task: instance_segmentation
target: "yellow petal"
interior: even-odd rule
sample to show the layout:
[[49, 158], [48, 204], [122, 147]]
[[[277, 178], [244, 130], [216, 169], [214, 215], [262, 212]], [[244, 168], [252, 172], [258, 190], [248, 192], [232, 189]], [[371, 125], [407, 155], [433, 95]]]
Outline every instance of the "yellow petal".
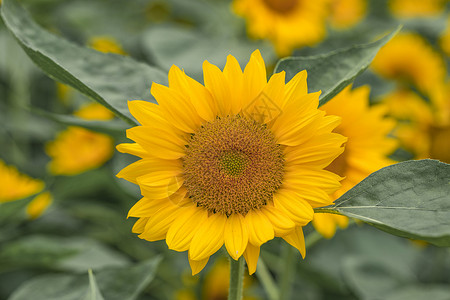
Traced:
[[190, 102], [201, 118], [207, 121], [213, 121], [217, 114], [217, 105], [213, 99], [211, 93], [201, 84], [188, 76], [181, 70], [176, 66], [172, 66], [169, 73], [169, 87], [170, 87], [179, 91], [188, 98], [189, 98]]
[[286, 190], [281, 189], [274, 195], [274, 199], [273, 201], [275, 206], [289, 216], [289, 218], [293, 221], [298, 225], [303, 226], [310, 222], [313, 218], [314, 212], [310, 204], [305, 201], [306, 200], [301, 199], [299, 195], [293, 192]]
[[207, 217], [207, 211], [194, 205], [188, 207], [180, 209], [180, 213], [178, 218], [174, 220], [167, 233], [166, 240], [169, 249], [177, 251], [184, 251], [188, 250], [192, 239], [197, 231], [199, 227], [204, 226], [204, 223]]
[[230, 255], [233, 259], [238, 260], [243, 253], [247, 246], [248, 240], [248, 235], [247, 226], [243, 216], [239, 214], [233, 214], [228, 217], [225, 227], [224, 236], [225, 241], [225, 245]]
[[173, 196], [179, 195], [178, 191], [182, 186], [184, 181], [183, 177], [176, 176], [167, 181], [163, 182], [160, 181], [160, 185], [156, 185], [151, 181], [147, 181], [145, 177], [141, 176], [142, 177], [137, 178], [138, 183], [141, 189], [141, 193], [145, 196], [151, 199], [170, 198], [175, 197]]
[[294, 229], [295, 223], [281, 210], [277, 208], [272, 204], [267, 204], [265, 207], [261, 208], [261, 212], [269, 219], [272, 224], [274, 231], [276, 236], [282, 236], [288, 233]]
[[167, 205], [158, 210], [152, 217], [150, 217], [146, 225], [143, 233], [138, 237], [149, 241], [155, 241], [164, 239], [169, 228], [173, 221], [177, 216], [179, 211], [179, 207], [175, 205], [171, 205], [167, 204]]
[[290, 234], [283, 236], [283, 239], [298, 250], [301, 254], [303, 258], [305, 257], [306, 253], [305, 242], [302, 227], [296, 227]]
[[206, 258], [202, 260], [193, 260], [189, 258], [188, 257], [189, 262], [192, 272], [192, 276], [193, 276], [199, 273], [206, 265], [209, 259], [209, 257]]
[[224, 233], [225, 225], [227, 218], [225, 215], [217, 214], [211, 214], [205, 221], [202, 226], [198, 229], [191, 242], [189, 250], [189, 254], [191, 259], [196, 260], [202, 260], [210, 256], [220, 249], [224, 242]]
[[333, 219], [331, 214], [321, 213], [316, 213], [314, 216], [313, 222], [312, 223], [315, 229], [324, 237], [328, 239], [333, 237], [336, 231], [336, 227], [337, 225]]
[[146, 101], [138, 100], [128, 101], [128, 107], [130, 112], [136, 119], [141, 125], [152, 126], [153, 124], [162, 122], [167, 123], [167, 122], [163, 116], [159, 106], [157, 104]]
[[250, 243], [248, 243], [247, 247], [243, 255], [247, 263], [249, 274], [252, 275], [256, 270], [258, 258], [259, 258], [260, 248], [259, 246], [255, 246]]
[[126, 153], [137, 156], [142, 158], [147, 157], [150, 155], [142, 146], [136, 143], [124, 143], [117, 145], [116, 148], [118, 151], [122, 153]]
[[251, 103], [244, 108], [244, 112], [247, 117], [255, 120], [260, 123], [267, 123], [279, 117], [282, 113], [280, 106], [284, 100], [285, 78], [285, 72], [283, 72], [274, 74], [266, 85], [260, 95], [255, 98]]
[[147, 217], [143, 217], [145, 218], [140, 218], [137, 220], [132, 228], [132, 232], [135, 233], [142, 233], [145, 229], [145, 227], [149, 218]]
[[182, 165], [180, 160], [166, 160], [155, 158], [145, 158], [131, 164], [120, 171], [116, 176], [137, 184], [137, 178], [143, 176], [150, 181], [156, 182], [160, 180], [170, 178], [176, 176], [182, 172]]
[[308, 93], [307, 82], [307, 72], [308, 71], [304, 70], [295, 75], [286, 85], [285, 97], [285, 101], [282, 106], [283, 108], [285, 104], [295, 100], [295, 99], [305, 95]]
[[153, 83], [151, 88], [151, 92], [158, 102], [165, 119], [179, 129], [187, 133], [196, 132], [201, 125], [201, 121], [197, 113], [189, 100], [186, 99], [185, 96], [178, 91], [159, 84]]
[[244, 70], [244, 88], [245, 94], [244, 101], [247, 101], [243, 105], [244, 108], [254, 100], [261, 92], [267, 83], [267, 78], [265, 64], [259, 50], [255, 50], [252, 54], [249, 61]]
[[186, 141], [179, 136], [175, 135], [172, 131], [162, 128], [156, 129], [150, 127], [138, 126], [127, 130], [127, 137], [140, 144], [144, 148], [150, 150], [154, 156], [164, 159], [177, 159], [184, 156], [184, 152]]
[[299, 168], [295, 166], [285, 166], [285, 179], [292, 184], [296, 184], [300, 187], [310, 187], [319, 188], [323, 190], [328, 194], [334, 193], [341, 185], [339, 181], [343, 179], [343, 178], [329, 171], [325, 170], [321, 170], [305, 168]]
[[231, 87], [231, 99], [230, 97], [231, 105], [231, 113], [235, 115], [239, 113], [242, 108], [244, 102], [243, 99], [244, 95], [243, 88], [244, 81], [243, 77], [243, 73], [237, 60], [232, 55], [228, 55], [226, 64], [224, 68], [223, 73], [227, 79], [230, 87]]
[[216, 102], [218, 106], [218, 112], [220, 116], [226, 116], [230, 114], [231, 110], [231, 97], [230, 88], [224, 74], [220, 70], [217, 66], [213, 65], [207, 61], [204, 61], [203, 66], [203, 71], [205, 87], [209, 90]]
[[274, 239], [274, 230], [272, 224], [269, 220], [261, 211], [257, 210], [250, 210], [245, 217], [246, 222], [248, 227], [248, 232], [249, 242], [254, 245], [258, 247], [269, 240]]

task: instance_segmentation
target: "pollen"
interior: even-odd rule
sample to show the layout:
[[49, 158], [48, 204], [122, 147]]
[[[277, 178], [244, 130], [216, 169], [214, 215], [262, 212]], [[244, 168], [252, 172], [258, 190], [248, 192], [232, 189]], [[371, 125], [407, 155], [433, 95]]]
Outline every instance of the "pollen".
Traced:
[[260, 208], [273, 198], [273, 195], [281, 185], [284, 172], [284, 159], [282, 146], [276, 143], [274, 135], [266, 126], [251, 119], [238, 115], [218, 118], [211, 122], [203, 124], [199, 130], [192, 135], [186, 148], [186, 154], [183, 159], [183, 168], [184, 184], [192, 201], [212, 213], [221, 213], [228, 216], [234, 213], [245, 215], [251, 210]]

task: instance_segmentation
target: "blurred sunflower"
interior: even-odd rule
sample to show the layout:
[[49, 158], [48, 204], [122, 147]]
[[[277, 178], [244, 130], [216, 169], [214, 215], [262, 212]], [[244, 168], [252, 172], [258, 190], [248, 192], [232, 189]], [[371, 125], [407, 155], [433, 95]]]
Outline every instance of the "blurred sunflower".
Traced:
[[415, 159], [431, 158], [440, 160], [450, 164], [450, 96], [449, 98], [450, 87], [448, 83], [437, 87], [434, 95], [428, 103], [412, 91], [404, 89], [400, 89], [389, 94], [383, 100], [388, 107], [389, 114], [399, 120], [399, 124], [395, 129], [394, 133], [400, 141], [402, 147], [412, 153]]
[[393, 79], [405, 86], [415, 85], [421, 92], [427, 94], [432, 93], [435, 87], [437, 82], [443, 82], [446, 74], [445, 65], [442, 58], [420, 35], [412, 33], [403, 33], [395, 37], [382, 48], [376, 56], [372, 64], [373, 70], [382, 76], [389, 79]]
[[[68, 129], [58, 134], [55, 140], [46, 144], [46, 152], [52, 159], [49, 164], [50, 173], [57, 175], [75, 175], [100, 166], [108, 160], [113, 154], [113, 139], [107, 135], [95, 132], [76, 126], [70, 126]], [[92, 103], [83, 107], [74, 114], [84, 120], [109, 120], [113, 118], [113, 114], [101, 105], [96, 103]]]
[[400, 17], [410, 18], [415, 17], [424, 17], [435, 16], [443, 12], [448, 1], [449, 0], [389, 0], [388, 5], [390, 10], [395, 16]]
[[367, 0], [332, 0], [331, 5], [331, 11], [329, 17], [329, 21], [331, 25], [335, 28], [340, 29], [346, 29], [360, 22], [365, 16], [367, 12]]
[[347, 138], [332, 132], [341, 118], [334, 116], [325, 116], [325, 112], [317, 109], [319, 93], [307, 94], [306, 71], [300, 72], [285, 85], [285, 72], [274, 74], [267, 83], [265, 64], [258, 49], [252, 55], [243, 73], [235, 57], [229, 55], [223, 71], [206, 61], [203, 65], [205, 86], [185, 75], [176, 65], [169, 70], [169, 87], [153, 83], [151, 90], [159, 105], [143, 101], [129, 101], [129, 110], [141, 125], [127, 130], [127, 137], [137, 143], [117, 145], [119, 151], [143, 158], [123, 169], [117, 176], [138, 184], [144, 197], [129, 210], [129, 216], [139, 218], [132, 229], [140, 238], [152, 241], [165, 239], [169, 249], [187, 252], [193, 275], [202, 270], [210, 257], [224, 245], [232, 258], [238, 260], [243, 254], [251, 274], [255, 272], [261, 245], [277, 236], [282, 238], [305, 255], [305, 247], [302, 229], [313, 217], [313, 208], [333, 203], [328, 195], [340, 188], [338, 175], [323, 169], [343, 152], [342, 145]]
[[28, 204], [26, 208], [26, 212], [29, 218], [31, 219], [35, 219], [41, 216], [44, 212], [51, 204], [53, 200], [51, 193], [47, 191], [42, 193], [38, 195]]
[[439, 40], [440, 46], [444, 53], [448, 56], [450, 56], [450, 18], [448, 18], [447, 21], [447, 25], [445, 30], [441, 36]]
[[92, 48], [98, 51], [105, 53], [113, 53], [117, 54], [126, 55], [126, 53], [118, 41], [112, 37], [106, 36], [94, 36], [88, 41], [88, 45]]
[[22, 199], [28, 197], [41, 191], [44, 187], [44, 182], [40, 180], [32, 178], [26, 175], [19, 172], [16, 167], [7, 165], [0, 159], [0, 203], [12, 201]]
[[279, 56], [286, 56], [291, 54], [294, 48], [314, 45], [323, 40], [326, 34], [326, 19], [328, 15], [328, 6], [331, 0], [317, 0], [313, 1], [299, 0], [234, 0], [232, 5], [235, 13], [243, 17], [247, 20], [247, 30], [250, 36], [260, 39], [269, 39], [274, 45]]
[[[395, 123], [393, 119], [389, 119], [384, 117], [387, 111], [387, 106], [378, 104], [379, 105], [369, 106], [369, 87], [365, 86], [351, 90], [351, 86], [348, 86], [330, 101], [320, 108], [328, 114], [339, 116], [342, 118], [341, 124], [335, 128], [334, 132], [341, 134], [348, 137], [344, 152], [327, 167], [326, 169], [346, 178], [342, 181], [342, 187], [332, 195], [333, 202], [369, 175], [378, 170], [395, 162], [386, 157], [395, 150], [398, 142], [394, 139], [386, 136], [393, 130]], [[315, 229], [325, 237], [330, 238], [334, 236], [337, 226], [344, 228], [348, 225], [348, 218], [343, 216], [323, 213], [315, 213], [313, 223]]]

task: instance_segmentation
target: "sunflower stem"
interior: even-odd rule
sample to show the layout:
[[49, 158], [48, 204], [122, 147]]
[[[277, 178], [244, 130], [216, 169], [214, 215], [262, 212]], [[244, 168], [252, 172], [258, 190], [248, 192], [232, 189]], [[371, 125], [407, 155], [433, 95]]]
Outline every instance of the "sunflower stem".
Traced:
[[279, 298], [279, 292], [277, 287], [270, 273], [261, 256], [260, 255], [258, 262], [256, 271], [256, 275], [262, 284], [263, 287], [266, 293], [267, 293], [268, 299], [273, 300], [278, 300]]
[[240, 257], [237, 261], [230, 257], [230, 280], [228, 300], [240, 300], [242, 299], [243, 291], [243, 285], [244, 265], [244, 261], [243, 257]]
[[280, 281], [280, 295], [279, 300], [284, 300], [291, 299], [292, 284], [295, 276], [295, 254], [294, 249], [292, 246], [285, 244], [282, 258], [284, 266]]

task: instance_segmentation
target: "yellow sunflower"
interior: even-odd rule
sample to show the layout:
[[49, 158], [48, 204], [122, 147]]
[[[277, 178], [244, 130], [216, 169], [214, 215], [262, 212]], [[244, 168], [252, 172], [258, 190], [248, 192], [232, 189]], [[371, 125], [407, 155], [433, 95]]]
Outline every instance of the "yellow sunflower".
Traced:
[[341, 29], [345, 29], [350, 27], [356, 24], [362, 20], [365, 16], [367, 12], [367, 0], [333, 0], [331, 3], [331, 12], [329, 17], [329, 21], [334, 28]]
[[391, 0], [387, 3], [390, 10], [395, 16], [400, 17], [410, 18], [415, 17], [424, 17], [435, 16], [443, 12], [448, 1], [449, 0]]
[[35, 219], [41, 216], [47, 209], [51, 204], [53, 202], [53, 198], [50, 192], [46, 191], [38, 195], [28, 204], [26, 208], [26, 212], [27, 214], [30, 219]]
[[44, 187], [44, 182], [40, 180], [32, 178], [26, 175], [19, 172], [16, 167], [7, 165], [0, 159], [0, 203], [12, 201], [22, 199], [28, 197], [41, 191]]
[[[369, 88], [365, 86], [351, 90], [350, 86], [341, 92], [330, 101], [320, 108], [328, 114], [336, 115], [342, 117], [342, 123], [333, 131], [348, 137], [344, 152], [325, 169], [327, 169], [345, 178], [342, 182], [342, 187], [332, 195], [332, 200], [334, 201], [361, 181], [370, 174], [380, 169], [395, 162], [386, 157], [393, 152], [397, 145], [396, 139], [386, 137], [393, 129], [395, 125], [394, 119], [388, 119], [384, 117], [388, 108], [384, 105], [379, 105], [369, 106]], [[334, 235], [337, 226], [344, 228], [348, 225], [348, 218], [338, 215], [319, 213], [314, 214], [313, 226], [325, 237], [330, 238]]]
[[389, 114], [399, 120], [399, 124], [394, 131], [395, 136], [397, 136], [403, 148], [407, 150], [413, 154], [415, 159], [431, 158], [440, 160], [450, 164], [450, 86], [448, 83], [444, 85], [437, 85], [434, 95], [428, 103], [412, 91], [403, 89], [397, 90], [385, 96], [383, 100], [388, 107]]
[[[107, 135], [91, 131], [81, 127], [74, 126], [70, 126], [67, 130], [60, 132], [54, 141], [49, 142], [46, 146], [46, 152], [52, 159], [49, 164], [50, 173], [57, 175], [75, 175], [100, 166], [108, 160], [113, 154], [113, 139]], [[83, 107], [74, 114], [84, 120], [109, 120], [113, 118], [113, 114], [101, 105], [96, 103], [92, 103]]]
[[235, 13], [247, 19], [247, 30], [250, 36], [260, 39], [269, 39], [274, 45], [278, 55], [283, 56], [291, 54], [294, 48], [314, 45], [323, 40], [326, 34], [326, 19], [328, 15], [328, 6], [331, 0], [317, 0], [313, 1], [303, 0], [233, 0], [233, 9]]
[[439, 41], [441, 48], [446, 55], [449, 56], [450, 56], [450, 18], [448, 18], [447, 21], [447, 25], [445, 30], [442, 34], [439, 40]]
[[252, 55], [243, 72], [234, 56], [229, 55], [223, 71], [206, 61], [203, 65], [205, 86], [185, 75], [176, 65], [169, 70], [169, 88], [153, 82], [151, 90], [159, 105], [144, 101], [129, 101], [129, 110], [141, 125], [127, 130], [127, 137], [136, 142], [117, 145], [118, 151], [139, 156], [140, 160], [123, 169], [117, 176], [138, 184], [144, 197], [129, 210], [129, 216], [139, 218], [132, 229], [140, 238], [150, 241], [165, 240], [170, 250], [187, 251], [193, 275], [202, 270], [210, 257], [224, 245], [232, 258], [236, 260], [244, 256], [251, 274], [255, 271], [261, 245], [275, 237], [281, 237], [305, 255], [305, 247], [302, 229], [313, 217], [313, 208], [331, 204], [329, 195], [340, 187], [340, 176], [323, 169], [343, 152], [342, 145], [347, 138], [332, 132], [341, 118], [334, 116], [325, 116], [325, 112], [317, 109], [319, 93], [307, 93], [306, 71], [300, 72], [285, 85], [285, 72], [274, 74], [267, 83], [265, 64], [258, 49]]
[[92, 48], [98, 51], [105, 53], [113, 53], [117, 54], [126, 55], [126, 53], [118, 41], [112, 37], [106, 36], [94, 36], [88, 41], [88, 45]]
[[444, 82], [446, 72], [444, 62], [442, 58], [420, 35], [412, 33], [403, 33], [395, 37], [380, 50], [376, 56], [372, 64], [373, 70], [384, 77], [395, 80], [402, 84], [407, 86], [412, 84], [424, 93], [429, 94], [434, 90], [437, 82]]

